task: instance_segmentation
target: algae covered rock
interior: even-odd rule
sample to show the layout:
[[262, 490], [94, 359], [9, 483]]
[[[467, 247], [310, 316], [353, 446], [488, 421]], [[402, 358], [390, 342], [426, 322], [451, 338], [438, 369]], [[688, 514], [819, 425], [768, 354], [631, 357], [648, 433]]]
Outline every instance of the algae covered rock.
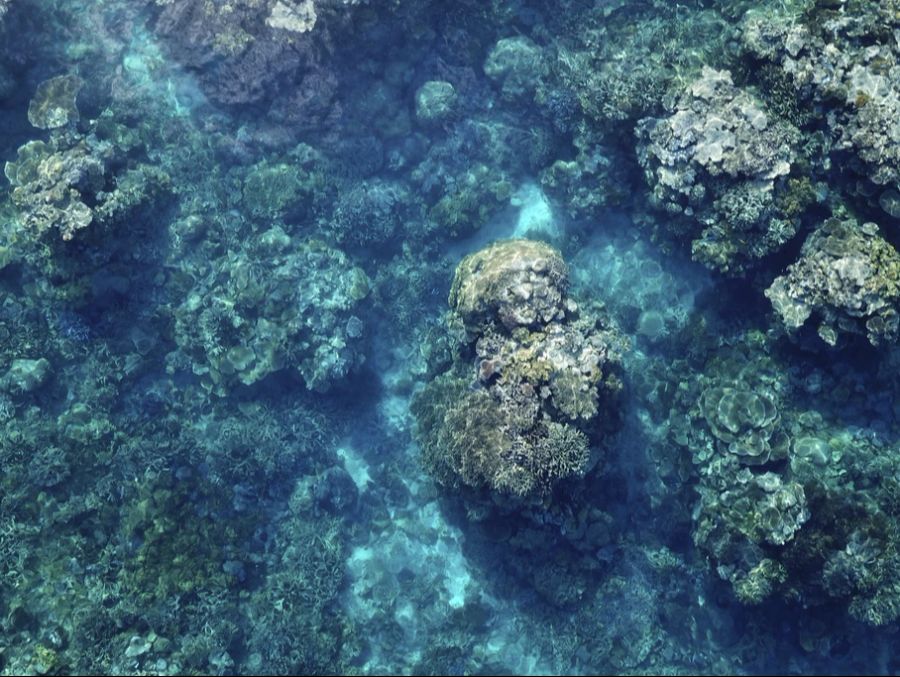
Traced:
[[340, 72], [335, 63], [332, 31], [348, 21], [354, 1], [336, 2], [313, 0], [261, 0], [225, 2], [208, 2], [204, 0], [186, 0], [176, 3], [164, 2], [152, 23], [152, 29], [160, 39], [167, 56], [195, 73], [204, 94], [215, 103], [228, 106], [260, 105], [261, 114], [280, 126], [319, 134], [338, 120], [342, 112], [337, 96]]
[[596, 317], [579, 313], [576, 304], [567, 298], [568, 270], [559, 252], [544, 243], [523, 240], [497, 242], [467, 257], [458, 265], [450, 296], [449, 332], [457, 326], [464, 330], [453, 365], [426, 385], [412, 403], [426, 467], [440, 483], [521, 498], [549, 495], [563, 480], [580, 477], [589, 471], [599, 437], [615, 426], [621, 339]]
[[242, 192], [242, 205], [251, 216], [264, 220], [282, 218], [296, 208], [296, 204], [303, 195], [302, 174], [300, 169], [293, 165], [285, 163], [273, 164], [261, 161], [251, 168], [244, 180]]
[[831, 218], [809, 236], [802, 249], [800, 258], [765, 291], [785, 327], [790, 331], [799, 329], [814, 315], [817, 321], [817, 332], [824, 342], [833, 347], [844, 334], [864, 334], [873, 346], [896, 343], [900, 323], [900, 254], [882, 237], [876, 224]]

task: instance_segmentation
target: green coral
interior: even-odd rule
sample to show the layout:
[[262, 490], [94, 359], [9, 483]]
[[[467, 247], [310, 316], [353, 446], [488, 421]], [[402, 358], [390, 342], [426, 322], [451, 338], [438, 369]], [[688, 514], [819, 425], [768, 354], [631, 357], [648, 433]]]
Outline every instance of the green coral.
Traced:
[[440, 420], [434, 421], [431, 438], [423, 435], [423, 461], [434, 477], [446, 483], [463, 484], [478, 488], [486, 486], [525, 495], [532, 488], [520, 468], [512, 469], [512, 440], [509, 436], [509, 422], [503, 412], [484, 391], [469, 392], [464, 381], [444, 375], [429, 385], [417, 399], [414, 412], [425, 412], [430, 409], [429, 400], [435, 399], [444, 403], [444, 410], [433, 409], [433, 415], [440, 413]]
[[37, 644], [34, 648], [33, 654], [29, 663], [29, 670], [38, 675], [45, 675], [58, 672], [62, 667], [59, 655], [55, 650], [42, 644]]
[[249, 215], [257, 219], [270, 221], [274, 219], [283, 218], [302, 207], [299, 203], [306, 195], [303, 171], [294, 164], [283, 163], [271, 164], [265, 161], [256, 164], [248, 172], [243, 182], [242, 195], [242, 205]]
[[742, 603], [750, 605], [758, 604], [770, 597], [777, 588], [787, 580], [787, 572], [783, 565], [774, 560], [767, 558], [762, 560], [744, 576], [737, 579], [733, 582], [735, 594]]
[[498, 83], [504, 97], [513, 100], [529, 95], [535, 91], [549, 70], [544, 56], [540, 48], [525, 35], [500, 39], [492, 48], [484, 64], [484, 71], [487, 76]]
[[503, 207], [507, 206], [513, 191], [512, 185], [506, 177], [490, 170], [485, 164], [476, 164], [454, 181], [452, 187], [439, 198], [428, 210], [427, 217], [429, 230], [453, 238], [470, 234], [478, 229]]
[[547, 493], [559, 480], [583, 474], [591, 455], [587, 436], [578, 429], [554, 421], [536, 426], [525, 436], [517, 435], [516, 421], [484, 390], [471, 391], [464, 380], [445, 374], [429, 383], [416, 399], [413, 410], [419, 421], [423, 463], [430, 474], [444, 484], [480, 488], [518, 496]]
[[787, 457], [788, 440], [784, 434], [776, 430], [780, 420], [775, 393], [763, 391], [758, 392], [726, 386], [709, 388], [702, 395], [700, 405], [707, 423], [723, 449], [739, 457], [742, 462], [748, 464], [760, 464]]
[[77, 75], [64, 75], [49, 79], [39, 84], [28, 110], [28, 119], [33, 126], [43, 129], [51, 129], [61, 127], [79, 122], [79, 115], [76, 103], [76, 96], [84, 83]]
[[424, 83], [416, 92], [415, 99], [416, 117], [423, 125], [435, 125], [447, 122], [455, 115], [458, 102], [458, 95], [451, 83], [444, 81], [436, 81], [432, 80]]
[[31, 141], [19, 148], [16, 162], [8, 162], [5, 167], [5, 175], [13, 186], [12, 201], [21, 212], [24, 227], [38, 235], [56, 228], [63, 240], [71, 240], [78, 231], [86, 228], [93, 221], [93, 212], [85, 203], [83, 193], [90, 191], [97, 192], [103, 184], [104, 167], [102, 162], [92, 155], [84, 143], [60, 150], [42, 141]]
[[204, 497], [193, 496], [190, 483], [175, 484], [171, 478], [148, 478], [138, 489], [138, 493], [123, 510], [121, 525], [122, 537], [135, 545], [134, 552], [124, 561], [121, 583], [130, 593], [134, 604], [150, 607], [177, 595], [199, 594], [216, 589], [225, 590], [236, 583], [236, 579], [223, 570], [221, 563], [228, 559], [229, 544], [236, 548], [241, 538], [247, 538], [246, 529], [249, 525], [238, 520], [219, 521], [211, 512], [204, 517], [196, 515], [184, 520], [184, 512], [195, 510], [200, 498], [213, 501], [224, 499], [214, 494]]

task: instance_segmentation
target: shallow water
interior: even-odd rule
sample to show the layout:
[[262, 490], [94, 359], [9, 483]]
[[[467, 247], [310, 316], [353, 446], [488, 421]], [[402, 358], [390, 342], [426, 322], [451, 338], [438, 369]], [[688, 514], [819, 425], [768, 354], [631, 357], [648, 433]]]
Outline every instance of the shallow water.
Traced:
[[0, 1], [0, 150], [7, 180], [0, 196], [0, 674], [284, 674], [891, 673], [900, 600], [900, 444], [896, 409], [900, 264], [895, 197], [900, 189], [898, 22], [895, 2], [602, 1], [267, 0]]

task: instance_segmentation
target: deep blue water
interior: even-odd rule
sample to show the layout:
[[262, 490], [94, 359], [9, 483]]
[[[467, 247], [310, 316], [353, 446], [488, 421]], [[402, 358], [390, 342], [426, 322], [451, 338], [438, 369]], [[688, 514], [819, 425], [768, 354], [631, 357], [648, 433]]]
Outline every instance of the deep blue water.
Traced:
[[560, 0], [173, 0], [0, 0], [0, 155], [7, 177], [0, 193], [0, 674], [620, 674], [896, 673], [895, 644], [900, 607], [900, 411], [897, 407], [900, 310], [900, 10], [895, 0]]

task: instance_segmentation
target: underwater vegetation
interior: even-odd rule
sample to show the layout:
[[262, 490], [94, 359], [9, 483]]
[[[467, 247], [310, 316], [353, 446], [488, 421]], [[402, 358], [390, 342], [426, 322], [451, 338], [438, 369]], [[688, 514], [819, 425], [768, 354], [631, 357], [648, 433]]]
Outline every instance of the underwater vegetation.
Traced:
[[549, 3], [532, 0], [0, 0], [0, 549], [0, 674], [627, 674], [896, 673], [900, 590], [900, 6], [897, 0], [565, 0]]

